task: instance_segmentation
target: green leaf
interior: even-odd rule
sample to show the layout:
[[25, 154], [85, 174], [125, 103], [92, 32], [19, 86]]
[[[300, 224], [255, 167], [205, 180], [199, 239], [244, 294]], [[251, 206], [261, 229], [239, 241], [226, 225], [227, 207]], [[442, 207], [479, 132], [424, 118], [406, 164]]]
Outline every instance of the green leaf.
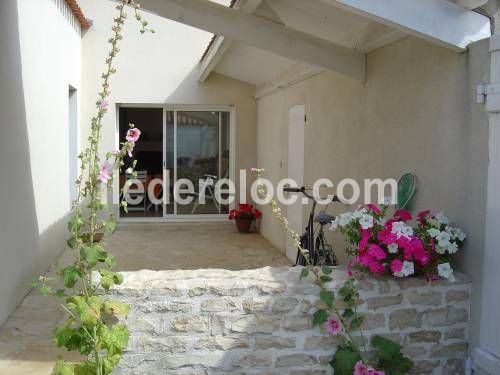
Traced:
[[118, 301], [108, 300], [103, 303], [103, 308], [102, 306], [103, 313], [107, 315], [114, 316], [121, 315], [127, 317], [129, 313], [131, 307], [127, 304]]
[[352, 375], [354, 371], [354, 367], [357, 362], [361, 360], [360, 355], [356, 352], [352, 350], [346, 349], [339, 349], [335, 354], [331, 362], [330, 363], [334, 369], [335, 375]]
[[321, 277], [320, 275], [320, 280], [322, 283], [326, 283], [331, 281], [333, 280], [330, 276], [322, 275]]
[[64, 284], [66, 288], [73, 288], [78, 281], [82, 276], [82, 275], [79, 269], [73, 265], [67, 267], [62, 269], [60, 272], [60, 274], [63, 280]]
[[53, 370], [52, 375], [75, 375], [75, 371], [74, 364], [67, 362], [63, 360], [58, 360], [56, 363], [55, 367]]
[[303, 268], [301, 272], [300, 277], [301, 280], [305, 278], [309, 275], [309, 270], [307, 268]]
[[389, 375], [404, 375], [410, 372], [413, 367], [413, 362], [401, 353], [401, 347], [399, 344], [380, 336], [374, 336], [372, 340], [372, 345], [376, 348], [379, 359], [378, 368], [383, 370]]
[[110, 219], [106, 222], [105, 227], [105, 229], [107, 233], [113, 234], [116, 230], [117, 226], [116, 222], [112, 219]]
[[326, 275], [328, 275], [332, 273], [333, 269], [331, 267], [323, 266], [322, 268], [322, 272]]
[[350, 287], [344, 285], [339, 291], [339, 294], [343, 297], [349, 296], [352, 292], [351, 288], [348, 288]]
[[333, 303], [335, 299], [334, 293], [330, 291], [321, 291], [320, 294], [320, 298], [330, 309], [333, 305]]
[[42, 295], [44, 296], [48, 296], [52, 294], [53, 293], [52, 289], [48, 286], [46, 285], [42, 285], [39, 290]]
[[109, 254], [108, 253], [107, 259], [106, 257], [105, 263], [108, 267], [109, 268], [114, 268], [116, 265], [116, 259], [113, 255]]
[[67, 308], [77, 314], [82, 324], [87, 325], [95, 326], [100, 318], [101, 310], [101, 300], [99, 296], [93, 296], [88, 298], [81, 296], [74, 296], [67, 299]]
[[114, 285], [120, 285], [123, 281], [123, 276], [117, 273], [104, 269], [99, 270], [99, 272], [101, 276], [101, 284], [103, 288], [107, 291]]
[[68, 229], [71, 233], [72, 232], [79, 230], [85, 223], [84, 219], [80, 216], [75, 216], [69, 221], [68, 225]]
[[350, 328], [351, 330], [355, 330], [357, 329], [363, 324], [364, 318], [363, 316], [359, 316], [350, 321]]
[[119, 324], [109, 328], [106, 326], [101, 326], [99, 329], [98, 334], [100, 338], [99, 345], [99, 349], [108, 351], [109, 355], [113, 356], [119, 354], [128, 346], [129, 332], [126, 326], [121, 324]]
[[347, 308], [347, 310], [346, 308], [342, 314], [342, 317], [347, 318], [353, 317], [354, 313], [353, 309], [349, 308]]
[[97, 263], [101, 262], [105, 262], [107, 257], [108, 257], [108, 253], [98, 244], [94, 244], [82, 247], [80, 252], [82, 257], [86, 260], [89, 268], [93, 268]]
[[328, 315], [327, 311], [323, 310], [318, 310], [314, 313], [313, 318], [313, 325], [316, 326], [324, 324], [327, 321]]
[[75, 249], [76, 245], [77, 245], [77, 241], [76, 237], [73, 236], [71, 237], [67, 240], [67, 244], [71, 249]]

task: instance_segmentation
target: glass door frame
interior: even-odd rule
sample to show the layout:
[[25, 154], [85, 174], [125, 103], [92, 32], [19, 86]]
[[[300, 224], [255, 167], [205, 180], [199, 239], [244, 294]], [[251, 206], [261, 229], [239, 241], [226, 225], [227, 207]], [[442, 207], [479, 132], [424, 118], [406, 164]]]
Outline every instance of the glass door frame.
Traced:
[[[119, 131], [120, 125], [119, 118], [120, 108], [163, 108], [163, 122], [162, 126], [163, 136], [163, 187], [167, 186], [167, 112], [174, 112], [174, 184], [177, 179], [177, 112], [197, 112], [219, 112], [219, 150], [221, 146], [221, 112], [229, 112], [229, 179], [235, 183], [235, 161], [236, 149], [235, 145], [236, 135], [236, 128], [235, 124], [236, 110], [234, 105], [181, 104], [120, 103], [116, 105], [115, 146], [117, 150], [121, 141]], [[214, 221], [227, 220], [227, 213], [215, 214], [189, 214], [177, 215], [177, 205], [174, 203], [174, 213], [167, 214], [167, 205], [165, 200], [162, 205], [163, 217], [133, 217], [129, 218], [120, 216], [120, 208], [118, 203], [116, 216], [118, 221], [123, 222], [171, 222], [200, 221]], [[119, 175], [114, 181], [114, 202], [119, 202]], [[221, 154], [219, 151], [219, 176], [221, 165]], [[228, 209], [232, 209], [236, 206], [234, 200]]]

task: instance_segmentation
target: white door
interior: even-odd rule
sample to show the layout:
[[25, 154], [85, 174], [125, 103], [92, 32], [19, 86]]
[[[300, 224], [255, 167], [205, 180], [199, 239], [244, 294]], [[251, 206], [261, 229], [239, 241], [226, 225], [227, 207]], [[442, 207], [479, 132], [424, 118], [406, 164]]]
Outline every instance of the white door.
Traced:
[[[289, 109], [289, 125], [288, 148], [288, 177], [294, 180], [301, 187], [304, 182], [304, 145], [305, 109], [305, 105], [297, 105]], [[287, 217], [291, 229], [301, 234], [303, 230], [303, 209], [301, 196], [299, 196], [296, 202], [292, 205], [287, 206]], [[287, 235], [286, 251], [286, 255], [291, 261], [295, 262], [297, 254], [297, 249], [292, 240]]]

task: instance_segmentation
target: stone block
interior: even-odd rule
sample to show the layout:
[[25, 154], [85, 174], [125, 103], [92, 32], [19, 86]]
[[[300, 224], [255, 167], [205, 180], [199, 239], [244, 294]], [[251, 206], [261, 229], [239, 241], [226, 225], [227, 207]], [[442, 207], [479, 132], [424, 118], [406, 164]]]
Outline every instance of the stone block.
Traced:
[[295, 332], [309, 330], [313, 328], [312, 320], [312, 316], [306, 315], [301, 316], [292, 316], [284, 318], [283, 325], [283, 330]]
[[368, 306], [368, 310], [372, 310], [384, 307], [392, 306], [401, 304], [403, 299], [403, 295], [397, 295], [393, 296], [385, 296], [368, 298], [367, 301]]
[[413, 332], [409, 333], [409, 341], [410, 343], [414, 343], [431, 342], [436, 343], [440, 341], [442, 335], [440, 331], [436, 331], [424, 330], [425, 331], [421, 331]]
[[452, 325], [458, 323], [466, 323], [469, 317], [468, 310], [464, 308], [458, 308], [451, 306], [447, 306], [449, 307], [429, 311], [425, 313], [425, 320], [426, 324], [436, 327], [437, 326], [443, 326]]
[[274, 349], [295, 348], [296, 346], [295, 337], [281, 337], [266, 335], [260, 335], [255, 337], [255, 348], [258, 350]]
[[285, 367], [302, 366], [313, 365], [317, 363], [317, 359], [314, 357], [306, 354], [296, 353], [297, 354], [284, 355], [277, 357], [276, 362], [276, 367]]
[[254, 314], [250, 314], [239, 317], [235, 317], [231, 325], [231, 329], [233, 332], [254, 333], [272, 333], [279, 330], [281, 322], [281, 316], [277, 315], [268, 315]]
[[412, 328], [420, 328], [422, 325], [422, 320], [423, 314], [418, 312], [416, 309], [403, 309], [399, 310], [396, 310], [390, 313], [389, 320], [389, 330]]
[[170, 324], [172, 330], [182, 332], [204, 332], [208, 330], [208, 319], [206, 316], [192, 315], [180, 315], [173, 318]]
[[409, 302], [413, 305], [421, 305], [434, 306], [438, 306], [442, 304], [442, 292], [431, 290], [423, 292], [419, 292], [409, 293], [408, 298]]

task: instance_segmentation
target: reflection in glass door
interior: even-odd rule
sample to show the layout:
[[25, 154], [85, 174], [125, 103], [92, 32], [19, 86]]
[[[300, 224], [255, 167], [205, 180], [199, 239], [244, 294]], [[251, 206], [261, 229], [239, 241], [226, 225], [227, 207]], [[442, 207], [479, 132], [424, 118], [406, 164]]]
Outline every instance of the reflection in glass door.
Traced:
[[217, 184], [220, 180], [229, 178], [230, 130], [230, 120], [229, 112], [201, 111], [175, 111], [167, 113], [167, 119], [174, 118], [173, 128], [167, 120], [167, 138], [173, 131], [174, 137], [174, 142], [166, 142], [167, 168], [168, 168], [169, 155], [175, 155], [172, 185], [176, 180], [181, 188], [187, 188], [189, 181], [194, 188], [193, 192], [180, 193], [174, 205], [174, 211], [177, 216], [193, 215], [197, 216], [204, 215], [213, 215], [228, 214], [229, 206], [221, 204], [217, 196]]

